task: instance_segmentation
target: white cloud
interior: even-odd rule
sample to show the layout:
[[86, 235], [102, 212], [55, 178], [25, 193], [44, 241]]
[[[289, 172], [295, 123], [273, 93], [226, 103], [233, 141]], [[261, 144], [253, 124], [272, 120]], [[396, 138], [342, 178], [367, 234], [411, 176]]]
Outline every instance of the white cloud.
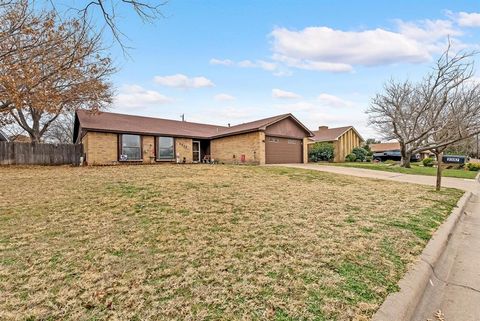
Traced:
[[192, 77], [190, 78], [185, 75], [181, 74], [174, 74], [176, 75], [164, 76], [154, 76], [154, 82], [164, 86], [183, 88], [194, 88], [213, 87], [214, 83], [207, 78], [202, 76], [196, 77]]
[[225, 93], [221, 93], [214, 96], [214, 100], [219, 101], [230, 101], [235, 100], [235, 97], [231, 95]]
[[480, 13], [472, 12], [473, 13], [461, 12], [460, 12], [452, 14], [451, 12], [450, 14], [456, 21], [460, 26], [465, 27], [480, 27]]
[[114, 106], [119, 108], [132, 107], [143, 107], [168, 103], [174, 100], [156, 91], [144, 89], [143, 87], [136, 85], [123, 85], [121, 89], [120, 93], [114, 97]]
[[346, 100], [334, 95], [323, 93], [318, 96], [317, 100], [320, 102], [322, 106], [329, 107], [339, 108], [350, 107], [354, 105], [354, 103], [350, 101]]
[[273, 98], [282, 99], [296, 99], [301, 98], [301, 96], [297, 94], [292, 92], [286, 91], [279, 89], [272, 89], [272, 96]]
[[228, 66], [233, 64], [235, 63], [231, 60], [227, 59], [222, 60], [220, 59], [219, 59], [214, 58], [210, 59], [209, 63], [213, 65], [223, 65]]
[[[272, 56], [275, 61], [294, 68], [335, 72], [350, 72], [356, 65], [369, 66], [383, 65], [397, 63], [422, 63], [432, 59], [432, 55], [445, 49], [447, 36], [451, 37], [457, 48], [463, 44], [456, 38], [464, 33], [454, 22], [454, 18], [447, 19], [410, 21], [395, 20], [395, 31], [380, 28], [355, 31], [348, 31], [336, 29], [325, 26], [314, 26], [299, 30], [294, 30], [278, 27], [271, 32], [272, 44]], [[480, 14], [468, 14], [464, 13], [454, 14], [450, 13], [450, 16], [455, 15], [459, 24], [474, 26], [480, 26]]]

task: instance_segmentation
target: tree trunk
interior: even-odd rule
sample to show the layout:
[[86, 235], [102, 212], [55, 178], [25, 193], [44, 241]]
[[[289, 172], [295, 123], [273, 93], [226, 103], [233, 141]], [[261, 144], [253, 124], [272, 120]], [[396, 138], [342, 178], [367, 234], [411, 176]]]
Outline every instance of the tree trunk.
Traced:
[[439, 191], [440, 191], [441, 187], [442, 173], [442, 164], [443, 152], [439, 152], [441, 153], [435, 153], [437, 159], [437, 163], [436, 182], [436, 190]]
[[404, 143], [400, 142], [401, 161], [400, 166], [406, 168], [411, 168], [410, 162], [411, 156], [411, 152], [408, 152], [406, 147]]

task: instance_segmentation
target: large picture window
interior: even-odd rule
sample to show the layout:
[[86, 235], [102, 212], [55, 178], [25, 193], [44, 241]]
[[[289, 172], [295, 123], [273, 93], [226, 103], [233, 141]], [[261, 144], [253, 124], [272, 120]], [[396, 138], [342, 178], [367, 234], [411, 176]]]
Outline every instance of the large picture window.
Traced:
[[135, 161], [142, 160], [141, 149], [141, 139], [140, 135], [123, 134], [121, 137], [121, 150], [120, 161]]
[[174, 150], [174, 138], [172, 137], [157, 137], [157, 160], [171, 160], [175, 159]]

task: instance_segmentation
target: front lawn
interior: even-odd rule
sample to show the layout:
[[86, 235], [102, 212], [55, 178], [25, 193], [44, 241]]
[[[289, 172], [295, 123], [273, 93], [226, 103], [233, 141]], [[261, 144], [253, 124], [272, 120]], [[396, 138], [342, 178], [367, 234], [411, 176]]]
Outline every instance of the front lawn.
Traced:
[[463, 192], [447, 188], [439, 194], [428, 187], [345, 176], [306, 170], [269, 167], [206, 165], [156, 165], [77, 168], [65, 167], [0, 167], [0, 320], [264, 320], [368, 320], [389, 293], [397, 290], [397, 282], [420, 253], [433, 232], [449, 213]]
[[[387, 164], [383, 163], [353, 162], [346, 162], [344, 163], [320, 163], [323, 165], [329, 165], [347, 167], [361, 168], [368, 169], [384, 171], [406, 174], [411, 174], [432, 176], [436, 176], [436, 168], [432, 167], [424, 167], [418, 164], [412, 164], [410, 168], [404, 168], [397, 165]], [[446, 177], [450, 177], [470, 179], [474, 179], [478, 173], [478, 172], [461, 169], [443, 169], [442, 176]]]

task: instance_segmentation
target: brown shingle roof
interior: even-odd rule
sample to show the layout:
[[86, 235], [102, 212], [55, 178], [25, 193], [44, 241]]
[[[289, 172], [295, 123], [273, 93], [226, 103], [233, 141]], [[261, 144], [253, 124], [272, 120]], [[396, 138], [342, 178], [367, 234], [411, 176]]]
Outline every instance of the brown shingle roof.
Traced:
[[400, 149], [400, 144], [397, 142], [393, 142], [389, 143], [385, 143], [371, 144], [370, 147], [371, 151], [374, 152], [391, 151]]
[[156, 135], [165, 135], [181, 137], [204, 138], [212, 138], [226, 136], [260, 130], [264, 130], [268, 126], [285, 118], [291, 117], [303, 127], [307, 133], [311, 134], [309, 130], [302, 125], [292, 114], [285, 114], [262, 119], [229, 127], [165, 119], [104, 112], [93, 114], [90, 111], [78, 110], [77, 115], [81, 128], [87, 130], [110, 132], [132, 133]]
[[360, 138], [362, 141], [363, 139], [353, 126], [346, 126], [344, 127], [331, 128], [325, 127], [321, 127], [316, 131], [312, 131], [315, 135], [312, 139], [319, 142], [335, 141], [347, 131], [352, 128], [357, 134]]

